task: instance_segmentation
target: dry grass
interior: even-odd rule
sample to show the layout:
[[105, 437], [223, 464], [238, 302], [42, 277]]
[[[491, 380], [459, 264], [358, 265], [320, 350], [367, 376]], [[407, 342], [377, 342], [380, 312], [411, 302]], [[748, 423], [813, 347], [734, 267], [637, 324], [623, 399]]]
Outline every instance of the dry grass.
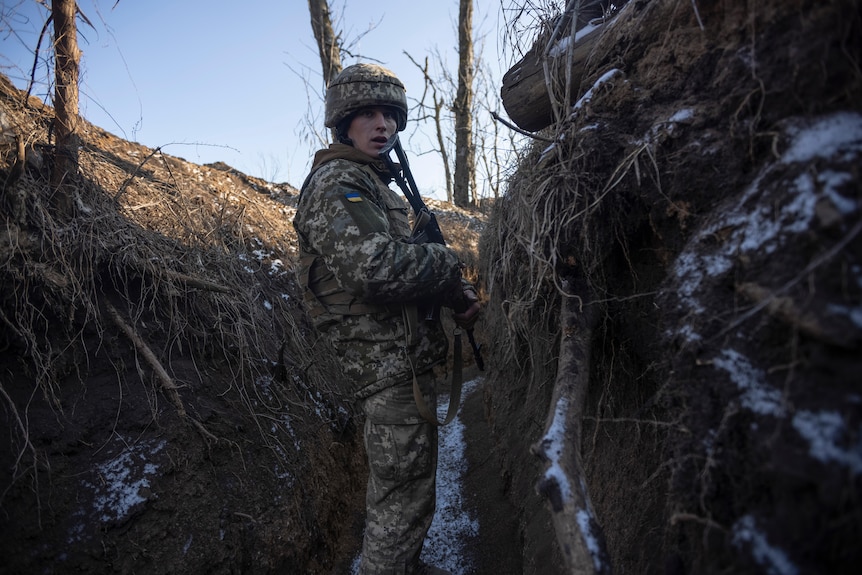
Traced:
[[[4, 328], [0, 347], [19, 355], [20, 369], [33, 383], [27, 394], [41, 395], [63, 419], [65, 386], [86, 384], [94, 356], [107, 350], [116, 371], [120, 396], [132, 365], [145, 388], [153, 422], [164, 416], [158, 407], [166, 399], [172, 413], [198, 430], [207, 446], [221, 443], [242, 454], [230, 430], [206, 421], [197, 408], [200, 393], [229, 403], [281, 461], [295, 456], [293, 429], [298, 423], [344, 430], [354, 414], [354, 405], [328, 345], [310, 325], [294, 275], [296, 240], [292, 224], [297, 191], [287, 185], [275, 185], [240, 173], [225, 165], [198, 166], [164, 152], [173, 145], [152, 149], [122, 140], [86, 122], [79, 174], [72, 188], [78, 213], [69, 221], [56, 215], [48, 186], [51, 110], [32, 98], [25, 107], [18, 92], [0, 76], [0, 103], [11, 133], [23, 137], [27, 160], [4, 196], [14, 193], [18, 209], [0, 208], [6, 223], [0, 225], [0, 278], [6, 294], [0, 301], [0, 321]], [[482, 227], [482, 216], [431, 201], [449, 242], [467, 265], [466, 276], [479, 285], [476, 241]], [[16, 477], [38, 481], [38, 472], [50, 465], [29, 440], [30, 403], [22, 402], [19, 388], [14, 399], [5, 379], [0, 379], [0, 391], [15, 423]], [[0, 178], [4, 181], [20, 162], [15, 138], [0, 141]]]
[[[4, 349], [18, 351], [21, 368], [33, 380], [33, 393], [41, 396], [63, 417], [63, 386], [87, 380], [88, 362], [101, 348], [113, 348], [118, 327], [126, 339], [116, 347], [146, 358], [137, 367], [143, 381], [148, 382], [154, 419], [156, 396], [165, 392], [180, 418], [194, 423], [208, 443], [224, 440], [194, 417], [187, 388], [207, 385], [214, 364], [229, 377], [229, 388], [213, 391], [225, 397], [259, 429], [262, 439], [282, 456], [291, 452], [280, 445], [271, 413], [289, 403], [296, 417], [315, 417], [342, 427], [352, 407], [342, 395], [331, 356], [309, 327], [293, 275], [294, 236], [288, 186], [276, 187], [230, 170], [196, 166], [181, 159], [121, 140], [89, 124], [80, 156], [80, 172], [72, 188], [78, 213], [70, 221], [55, 214], [48, 184], [49, 110], [33, 100], [24, 106], [18, 93], [4, 80], [0, 94], [9, 128], [25, 140], [28, 160], [14, 182], [6, 181], [0, 277], [5, 292], [0, 304]], [[47, 466], [28, 439], [28, 406], [12, 401], [3, 379], [0, 389], [17, 425], [18, 475]], [[5, 182], [19, 156], [8, 144], [0, 150], [0, 175]], [[194, 375], [172, 373], [171, 360], [180, 357], [193, 358]], [[20, 199], [22, 210], [12, 218], [8, 198]], [[120, 378], [125, 365], [121, 359], [115, 363]]]

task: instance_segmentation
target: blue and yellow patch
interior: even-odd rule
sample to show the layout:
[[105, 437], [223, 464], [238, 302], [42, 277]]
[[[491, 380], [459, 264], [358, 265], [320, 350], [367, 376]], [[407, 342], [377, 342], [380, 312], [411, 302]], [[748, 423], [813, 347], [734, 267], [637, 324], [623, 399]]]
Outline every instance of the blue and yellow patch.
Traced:
[[362, 202], [363, 200], [361, 195], [357, 192], [350, 192], [344, 195], [348, 202]]

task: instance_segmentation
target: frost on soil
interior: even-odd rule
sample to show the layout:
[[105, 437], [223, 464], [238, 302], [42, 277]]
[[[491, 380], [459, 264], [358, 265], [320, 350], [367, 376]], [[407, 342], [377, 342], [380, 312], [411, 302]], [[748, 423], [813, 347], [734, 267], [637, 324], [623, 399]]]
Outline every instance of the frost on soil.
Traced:
[[[798, 119], [786, 123], [785, 132], [790, 142], [784, 153], [763, 168], [745, 192], [724, 209], [717, 211], [722, 215], [698, 233], [676, 260], [674, 270], [681, 302], [694, 318], [704, 312], [705, 308], [698, 298], [703, 283], [729, 273], [736, 259], [747, 254], [770, 255], [780, 249], [790, 237], [806, 233], [810, 227], [818, 206], [828, 202], [838, 214], [848, 215], [859, 211], [858, 200], [841, 193], [853, 182], [853, 174], [841, 169], [842, 165], [852, 166], [862, 155], [862, 114], [840, 113], [809, 121]], [[813, 174], [803, 169], [789, 171], [788, 166], [797, 164], [800, 168], [816, 159], [827, 159], [833, 161], [832, 169]], [[690, 342], [699, 340], [700, 336], [691, 323], [680, 326], [679, 332]], [[845, 310], [851, 319], [862, 314], [862, 307]], [[715, 241], [723, 236], [725, 241]]]
[[120, 451], [113, 457], [95, 465], [92, 477], [81, 481], [82, 485], [92, 496], [92, 506], [89, 511], [85, 506], [75, 514], [76, 521], [71, 530], [70, 543], [83, 539], [86, 529], [86, 522], [94, 519], [102, 524], [120, 524], [143, 506], [147, 500], [155, 495], [149, 492], [151, 478], [156, 475], [159, 469], [156, 455], [166, 446], [164, 441], [147, 440], [132, 444], [118, 436], [114, 444], [119, 444]]

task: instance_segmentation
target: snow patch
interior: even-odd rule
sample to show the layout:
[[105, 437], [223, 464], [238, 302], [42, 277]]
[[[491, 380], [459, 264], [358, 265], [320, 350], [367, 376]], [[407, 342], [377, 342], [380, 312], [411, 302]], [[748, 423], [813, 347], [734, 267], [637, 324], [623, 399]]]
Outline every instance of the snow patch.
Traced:
[[[449, 425], [439, 428], [438, 451], [437, 488], [437, 503], [435, 515], [427, 536], [421, 559], [431, 565], [446, 569], [455, 574], [472, 572], [472, 560], [467, 553], [470, 541], [479, 535], [479, 523], [466, 509], [464, 494], [463, 479], [467, 471], [465, 427], [459, 415]], [[465, 400], [479, 385], [481, 377], [464, 383], [462, 390], [461, 407]], [[444, 417], [449, 400], [448, 396], [441, 396], [438, 402], [438, 418]]]
[[714, 366], [727, 372], [732, 380], [742, 392], [740, 402], [743, 407], [755, 413], [762, 415], [769, 415], [780, 418], [786, 415], [781, 393], [768, 385], [765, 381], [765, 373], [751, 364], [748, 359], [735, 350], [727, 349], [722, 351], [721, 355], [713, 360]]
[[835, 304], [831, 304], [827, 306], [828, 312], [834, 315], [846, 316], [856, 327], [862, 329], [862, 307], [852, 307]]
[[[832, 462], [845, 466], [856, 475], [862, 474], [862, 426], [854, 436], [849, 436], [848, 429], [843, 417], [838, 412], [832, 411], [814, 412], [803, 409], [792, 416], [792, 425], [799, 435], [809, 443], [809, 456], [824, 463]], [[767, 384], [764, 372], [753, 366], [747, 358], [735, 350], [727, 349], [712, 361], [714, 366], [727, 372], [732, 380], [742, 392], [739, 400], [741, 406], [757, 414], [783, 418], [788, 414], [781, 393]]]
[[159, 466], [152, 462], [154, 456], [165, 447], [166, 441], [143, 441], [129, 445], [127, 441], [119, 439], [128, 446], [110, 460], [97, 464], [94, 469], [95, 478], [92, 482], [84, 480], [81, 484], [93, 492], [93, 510], [97, 519], [104, 523], [119, 522], [125, 519], [139, 506], [146, 502], [148, 497], [141, 491], [150, 487], [150, 478], [157, 473]]
[[572, 107], [572, 113], [576, 112], [579, 110], [591, 100], [596, 90], [603, 84], [611, 79], [616, 75], [622, 72], [618, 69], [615, 68], [610, 70], [597, 79], [596, 81], [576, 103]]
[[[572, 37], [569, 35], [561, 39], [549, 50], [548, 55], [555, 58], [564, 55], [568, 51], [569, 47], [572, 43]], [[591, 22], [582, 28], [576, 31], [574, 38], [574, 43], [578, 42], [592, 32], [601, 27], [602, 23], [601, 19], [598, 19]]]
[[602, 563], [600, 555], [600, 547], [597, 539], [591, 530], [590, 525], [591, 514], [586, 510], [578, 510], [576, 514], [576, 519], [581, 533], [584, 539], [585, 544], [593, 560], [593, 565], [597, 573], [602, 570]]
[[762, 567], [768, 575], [797, 575], [799, 570], [791, 561], [785, 551], [770, 545], [765, 535], [756, 529], [754, 518], [750, 515], [745, 515], [736, 521], [732, 529], [733, 533], [732, 543], [737, 547], [741, 548], [746, 545], [750, 547], [751, 553], [757, 563]]
[[566, 432], [565, 420], [569, 405], [568, 397], [561, 395], [556, 404], [552, 421], [545, 436], [541, 439], [541, 443], [545, 449], [545, 454], [549, 459], [549, 465], [544, 475], [546, 479], [553, 479], [560, 489], [563, 500], [572, 500], [572, 490], [569, 480], [560, 463]]
[[675, 123], [680, 123], [685, 122], [693, 118], [694, 114], [693, 109], [683, 109], [678, 111], [671, 116], [668, 121]]
[[793, 418], [792, 422], [793, 426], [800, 435], [809, 442], [809, 455], [814, 458], [825, 463], [834, 462], [846, 466], [856, 475], [862, 474], [862, 427], [857, 434], [856, 444], [849, 448], [843, 448], [839, 444], [844, 438], [847, 429], [843, 417], [835, 411], [829, 411], [815, 412], [804, 410], [798, 412]]
[[840, 112], [820, 119], [808, 126], [802, 125], [791, 125], [787, 132], [793, 137], [793, 141], [783, 155], [781, 161], [785, 163], [800, 162], [809, 162], [817, 158], [824, 158], [835, 157], [841, 161], [848, 162], [853, 161], [856, 155], [862, 153], [862, 116], [856, 113], [848, 112]]
[[[697, 298], [704, 280], [728, 274], [737, 258], [748, 253], [759, 252], [766, 255], [773, 253], [782, 247], [789, 236], [807, 232], [814, 220], [818, 201], [827, 200], [843, 215], [859, 211], [858, 201], [840, 194], [840, 189], [853, 182], [853, 174], [833, 167], [814, 176], [810, 170], [803, 171], [790, 182], [774, 175], [785, 170], [788, 164], [805, 163], [820, 158], [853, 164], [862, 153], [862, 115], [854, 113], [840, 113], [810, 121], [789, 123], [785, 129], [791, 143], [779, 159], [764, 166], [746, 190], [725, 210], [716, 210], [722, 215], [694, 237], [673, 264], [673, 276], [677, 279], [680, 302], [685, 309], [695, 315], [704, 314], [705, 308]], [[781, 187], [781, 193], [766, 193], [776, 186]], [[686, 117], [682, 110], [673, 116]]]

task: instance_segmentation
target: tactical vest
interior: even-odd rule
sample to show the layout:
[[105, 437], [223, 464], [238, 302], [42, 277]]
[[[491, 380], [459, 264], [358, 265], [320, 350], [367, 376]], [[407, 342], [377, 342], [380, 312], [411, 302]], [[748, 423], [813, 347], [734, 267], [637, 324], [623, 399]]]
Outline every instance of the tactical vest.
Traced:
[[[402, 305], [398, 304], [389, 305], [371, 304], [360, 302], [353, 296], [341, 288], [334, 275], [326, 266], [321, 256], [306, 251], [300, 242], [299, 280], [304, 289], [304, 300], [308, 309], [309, 316], [314, 319], [325, 313], [336, 315], [362, 315], [385, 312], [402, 314]], [[363, 165], [362, 169], [369, 174], [376, 183], [375, 197], [371, 198], [380, 208], [385, 210], [392, 237], [409, 237], [411, 231], [406, 209], [400, 197], [381, 181], [380, 177], [370, 165]], [[314, 173], [306, 178], [300, 193], [304, 192]]]

